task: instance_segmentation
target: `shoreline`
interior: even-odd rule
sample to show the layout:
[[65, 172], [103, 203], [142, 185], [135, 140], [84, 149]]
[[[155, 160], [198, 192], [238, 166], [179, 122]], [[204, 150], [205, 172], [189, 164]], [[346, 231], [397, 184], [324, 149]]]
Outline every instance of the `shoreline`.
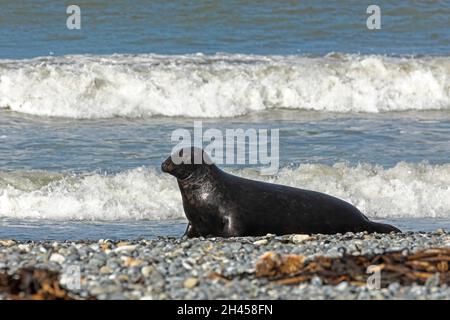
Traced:
[[[111, 240], [65, 242], [49, 241], [35, 242], [0, 240], [0, 272], [6, 270], [9, 275], [16, 274], [22, 269], [31, 267], [57, 272], [59, 286], [74, 298], [121, 299], [344, 299], [450, 299], [450, 286], [431, 280], [423, 284], [402, 285], [397, 282], [393, 282], [381, 289], [373, 289], [343, 281], [336, 285], [326, 285], [320, 277], [314, 277], [307, 282], [291, 285], [279, 284], [266, 277], [255, 277], [255, 266], [265, 253], [272, 252], [282, 255], [298, 255], [309, 261], [320, 256], [334, 258], [342, 257], [343, 253], [354, 256], [375, 255], [404, 251], [411, 253], [430, 248], [450, 248], [450, 233], [441, 230], [434, 232], [408, 232], [400, 234], [387, 234], [347, 233], [343, 235], [297, 235], [231, 238], [197, 238], [191, 239], [162, 237], [152, 240], [110, 241]], [[0, 299], [12, 298], [0, 289]], [[78, 273], [79, 282], [74, 281], [72, 275]]]

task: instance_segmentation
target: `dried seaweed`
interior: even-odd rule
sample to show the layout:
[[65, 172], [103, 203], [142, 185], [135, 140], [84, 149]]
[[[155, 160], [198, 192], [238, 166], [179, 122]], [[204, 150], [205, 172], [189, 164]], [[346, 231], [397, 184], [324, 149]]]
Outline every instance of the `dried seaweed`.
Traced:
[[9, 274], [6, 272], [0, 272], [0, 293], [6, 293], [8, 299], [19, 300], [72, 300], [77, 298], [73, 295], [69, 294], [65, 289], [61, 288], [59, 281], [59, 273], [51, 270], [31, 268], [22, 268], [13, 274]]
[[369, 266], [375, 266], [380, 272], [380, 287], [387, 287], [390, 283], [397, 282], [403, 285], [410, 285], [414, 283], [423, 285], [431, 278], [439, 280], [438, 285], [450, 284], [450, 273], [449, 269], [450, 253], [450, 248], [432, 248], [412, 253], [401, 251], [391, 252], [375, 255], [350, 255], [344, 252], [341, 257], [333, 258], [320, 256], [308, 261], [304, 256], [292, 255], [282, 255], [272, 252], [267, 252], [257, 261], [255, 271], [256, 277], [265, 277], [279, 284], [296, 284], [308, 282], [317, 275], [325, 284], [336, 285], [344, 281], [356, 285], [366, 285], [368, 278], [373, 274], [368, 270]]

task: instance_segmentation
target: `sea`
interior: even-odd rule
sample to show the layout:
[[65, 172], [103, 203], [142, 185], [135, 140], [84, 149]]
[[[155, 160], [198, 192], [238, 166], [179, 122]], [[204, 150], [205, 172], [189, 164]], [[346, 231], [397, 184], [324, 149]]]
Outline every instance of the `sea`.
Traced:
[[187, 227], [176, 179], [160, 171], [160, 163], [167, 158], [176, 144], [171, 136], [180, 127], [191, 131], [195, 122], [224, 133], [228, 129], [279, 130], [279, 170], [271, 175], [262, 175], [258, 165], [220, 165], [224, 170], [243, 177], [325, 192], [350, 202], [373, 220], [391, 223], [405, 231], [427, 231], [450, 228], [450, 1], [377, 1], [380, 27], [369, 30], [367, 21], [374, 13], [368, 9], [373, 1], [178, 1], [75, 1], [79, 9], [80, 30], [67, 28], [74, 12], [66, 10], [70, 3], [44, 0], [20, 1], [4, 0], [0, 7], [0, 239], [34, 240], [73, 240], [154, 238], [160, 236], [180, 237]]

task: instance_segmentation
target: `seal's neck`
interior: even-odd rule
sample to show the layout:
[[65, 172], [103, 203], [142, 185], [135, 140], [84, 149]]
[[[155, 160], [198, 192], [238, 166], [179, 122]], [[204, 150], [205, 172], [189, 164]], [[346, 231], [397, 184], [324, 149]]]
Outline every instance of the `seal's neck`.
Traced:
[[192, 186], [204, 184], [208, 182], [214, 181], [216, 176], [222, 173], [222, 172], [216, 165], [213, 164], [209, 165], [204, 165], [192, 172], [189, 176], [184, 179], [177, 179], [180, 188], [190, 187]]

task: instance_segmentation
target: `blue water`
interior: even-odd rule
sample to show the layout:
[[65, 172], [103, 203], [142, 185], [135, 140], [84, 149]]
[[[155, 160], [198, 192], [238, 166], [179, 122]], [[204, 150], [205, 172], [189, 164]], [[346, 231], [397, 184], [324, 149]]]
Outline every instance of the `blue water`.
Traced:
[[52, 54], [58, 55], [73, 54], [148, 53], [173, 54], [201, 53], [210, 54], [221, 52], [257, 54], [314, 54], [321, 55], [332, 52], [430, 55], [448, 54], [450, 42], [450, 3], [446, 1], [377, 1], [382, 13], [381, 30], [368, 31], [366, 27], [367, 7], [374, 2], [353, 0], [339, 1], [288, 1], [281, 4], [273, 1], [245, 1], [241, 0], [225, 1], [148, 1], [138, 0], [131, 3], [120, 1], [77, 1], [82, 13], [81, 30], [70, 30], [66, 28], [66, 3], [53, 1], [37, 0], [33, 1], [2, 1], [0, 16], [0, 45], [0, 58], [27, 58]]
[[[50, 220], [26, 221], [14, 219], [1, 219], [0, 226], [3, 230], [1, 234], [4, 238], [34, 241], [53, 241], [96, 240], [102, 239], [119, 240], [126, 240], [146, 238], [147, 239], [154, 239], [158, 237], [173, 237], [178, 238], [183, 235], [186, 229], [186, 222], [183, 220], [172, 220], [163, 222], [153, 221], [96, 221], [92, 222], [88, 221], [81, 222], [71, 221], [54, 221]], [[420, 218], [407, 221], [401, 219], [379, 220], [394, 224], [404, 232], [416, 231], [427, 232], [433, 232], [437, 230], [436, 226], [446, 230], [450, 230], [450, 224], [449, 220], [443, 220], [421, 219]]]
[[[178, 128], [192, 129], [193, 120], [202, 120], [206, 128], [280, 129], [280, 182], [335, 194], [361, 207], [370, 218], [394, 223], [405, 230], [431, 230], [450, 225], [450, 76], [450, 1], [378, 1], [381, 11], [381, 30], [368, 30], [366, 25], [368, 1], [289, 1], [282, 4], [271, 1], [132, 1], [76, 1], [81, 9], [81, 30], [66, 29], [66, 4], [54, 1], [3, 1], [0, 10], [0, 167], [0, 238], [34, 239], [59, 239], [131, 238], [180, 235], [186, 226], [175, 182], [159, 172], [159, 165], [172, 151], [171, 133]], [[237, 174], [264, 179], [253, 172], [254, 166], [224, 165]]]
[[[75, 120], [38, 118], [0, 111], [0, 136], [5, 136], [0, 147], [0, 167], [12, 170], [37, 170], [57, 172], [72, 172], [79, 173], [96, 171], [114, 173], [143, 166], [158, 167], [175, 145], [171, 140], [171, 133], [178, 128], [192, 129], [195, 120], [203, 122], [204, 131], [210, 128], [216, 128], [225, 133], [225, 129], [252, 128], [280, 129], [280, 167], [303, 163], [320, 163], [330, 165], [341, 161], [352, 164], [365, 163], [377, 164], [389, 168], [402, 161], [417, 163], [426, 162], [433, 165], [440, 165], [448, 163], [450, 158], [450, 113], [434, 112], [361, 115], [336, 114], [290, 111], [285, 110], [229, 119], [169, 119], [160, 117], [144, 119], [127, 119]], [[236, 164], [228, 167], [244, 167]]]

